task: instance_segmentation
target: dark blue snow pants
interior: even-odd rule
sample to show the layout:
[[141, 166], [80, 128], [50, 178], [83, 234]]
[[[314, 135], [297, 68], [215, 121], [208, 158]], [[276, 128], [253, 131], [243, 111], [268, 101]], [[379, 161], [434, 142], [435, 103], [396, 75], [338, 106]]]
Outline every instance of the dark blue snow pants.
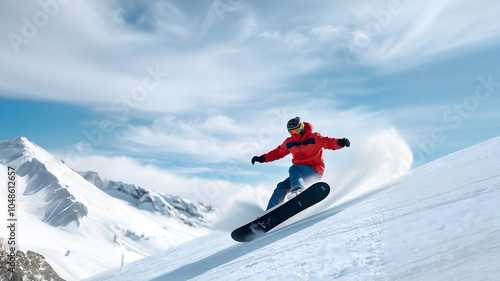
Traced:
[[278, 184], [271, 197], [268, 204], [267, 209], [268, 210], [277, 205], [282, 204], [287, 194], [292, 190], [296, 188], [305, 188], [305, 184], [304, 181], [313, 181], [318, 180], [321, 178], [314, 168], [310, 167], [312, 166], [294, 164], [289, 169], [289, 177], [283, 181]]

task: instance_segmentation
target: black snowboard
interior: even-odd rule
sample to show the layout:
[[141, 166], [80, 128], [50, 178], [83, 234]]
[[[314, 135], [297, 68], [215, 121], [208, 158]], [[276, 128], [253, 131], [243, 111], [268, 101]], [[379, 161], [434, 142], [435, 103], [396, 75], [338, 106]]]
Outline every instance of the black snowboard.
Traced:
[[248, 242], [263, 235], [275, 227], [302, 211], [321, 201], [327, 197], [330, 191], [330, 188], [328, 184], [323, 182], [319, 182], [314, 184], [295, 197], [274, 209], [272, 209], [260, 217], [249, 223], [235, 230], [231, 233], [231, 237], [238, 242]]

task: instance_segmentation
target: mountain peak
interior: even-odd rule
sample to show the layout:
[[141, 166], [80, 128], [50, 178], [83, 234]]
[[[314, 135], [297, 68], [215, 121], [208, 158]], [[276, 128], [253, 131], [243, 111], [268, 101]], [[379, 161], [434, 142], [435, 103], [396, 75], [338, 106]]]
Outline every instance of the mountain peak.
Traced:
[[48, 161], [55, 162], [61, 162], [61, 161], [34, 143], [29, 140], [25, 137], [17, 137], [4, 141], [0, 141], [0, 155], [3, 155], [0, 159], [0, 164], [7, 164], [15, 167], [16, 168], [20, 166], [21, 164], [34, 158], [38, 158], [42, 162]]
[[12, 148], [23, 149], [28, 149], [33, 147], [37, 147], [34, 143], [30, 141], [25, 137], [15, 137], [17, 138], [7, 139], [9, 140], [0, 141], [0, 145], [1, 144], [5, 146], [8, 146]]
[[26, 180], [26, 184], [24, 188], [20, 188], [18, 192], [25, 196], [33, 196], [38, 199], [32, 199], [31, 205], [37, 205], [35, 214], [40, 220], [52, 226], [59, 227], [63, 227], [68, 225], [73, 222], [78, 226], [80, 225], [80, 220], [88, 214], [88, 208], [68, 190], [69, 185], [63, 183], [59, 177], [72, 172], [71, 168], [67, 167], [63, 162], [29, 140], [25, 137], [18, 137], [0, 142], [0, 164], [7, 165], [15, 168], [18, 176]]

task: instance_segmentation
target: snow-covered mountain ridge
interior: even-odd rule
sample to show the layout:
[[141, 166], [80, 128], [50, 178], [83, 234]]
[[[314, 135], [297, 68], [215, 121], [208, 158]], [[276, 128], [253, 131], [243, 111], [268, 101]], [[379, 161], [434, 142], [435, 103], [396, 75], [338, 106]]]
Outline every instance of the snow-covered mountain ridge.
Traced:
[[78, 172], [81, 176], [94, 185], [113, 197], [121, 199], [128, 202], [133, 206], [146, 210], [159, 213], [171, 217], [177, 218], [187, 224], [192, 226], [196, 225], [203, 226], [207, 226], [216, 217], [216, 211], [213, 207], [205, 205], [201, 203], [196, 203], [178, 196], [164, 194], [158, 193], [146, 188], [133, 184], [129, 184], [117, 181], [112, 181], [102, 178], [97, 172], [91, 171]]
[[228, 232], [215, 232], [119, 268], [95, 276], [87, 280], [292, 280], [488, 280], [497, 280], [500, 275], [500, 214], [500, 138], [495, 138], [424, 165], [374, 192], [346, 200], [342, 200], [345, 196], [334, 197], [347, 189], [356, 189], [352, 186], [333, 186], [332, 197], [298, 216], [304, 220], [295, 220], [257, 240], [247, 243], [239, 243], [232, 241]]
[[[85, 179], [62, 161], [25, 138], [17, 138], [0, 142], [0, 173], [7, 175], [7, 167], [14, 167], [17, 173], [16, 190], [18, 225], [16, 248], [25, 252], [31, 251], [42, 254], [57, 273], [66, 280], [78, 280], [144, 257], [180, 244], [210, 232], [206, 225], [214, 217], [214, 210], [209, 207], [173, 196], [161, 195], [142, 187], [107, 181], [110, 185], [104, 191]], [[134, 189], [138, 197], [135, 202], [121, 191], [131, 192]], [[0, 237], [7, 238], [7, 228], [0, 228]], [[1, 198], [7, 198], [7, 188], [2, 188], [0, 192]], [[116, 198], [107, 193], [119, 192], [126, 197]], [[7, 221], [6, 212], [0, 212], [0, 219]]]

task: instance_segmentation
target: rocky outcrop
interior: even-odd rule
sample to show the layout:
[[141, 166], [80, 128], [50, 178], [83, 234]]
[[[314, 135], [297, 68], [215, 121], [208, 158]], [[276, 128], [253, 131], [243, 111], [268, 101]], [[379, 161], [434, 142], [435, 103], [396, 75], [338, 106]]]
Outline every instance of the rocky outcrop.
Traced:
[[0, 237], [0, 280], [17, 281], [25, 280], [26, 281], [58, 281], [63, 280], [53, 269], [48, 263], [43, 255], [29, 250], [25, 253], [21, 251], [16, 251], [15, 265], [15, 269], [10, 257], [6, 251], [3, 239]]

